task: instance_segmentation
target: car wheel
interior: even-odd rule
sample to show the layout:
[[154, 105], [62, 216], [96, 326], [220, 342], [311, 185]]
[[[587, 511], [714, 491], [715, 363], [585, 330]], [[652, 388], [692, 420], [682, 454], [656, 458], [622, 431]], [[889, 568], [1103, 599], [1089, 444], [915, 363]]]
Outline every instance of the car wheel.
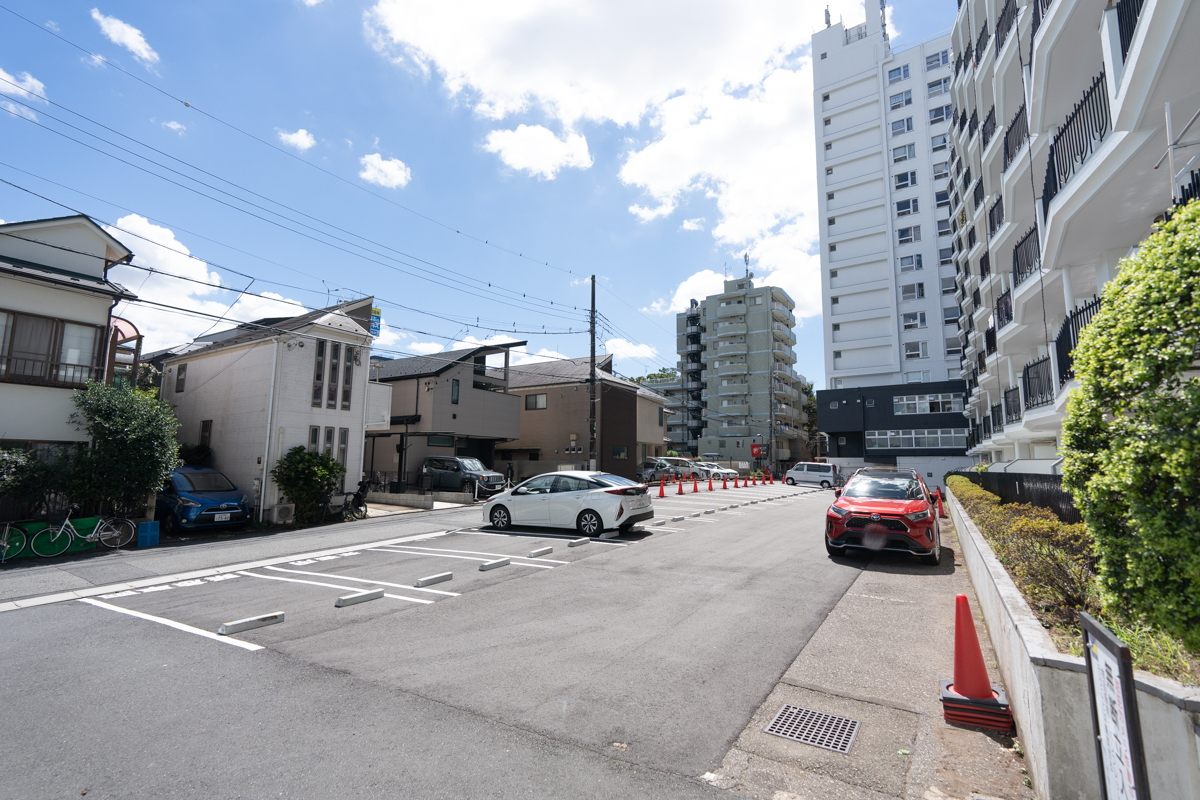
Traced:
[[577, 519], [576, 526], [577, 530], [582, 536], [593, 537], [599, 535], [603, 530], [603, 523], [599, 513], [589, 509], [580, 513]]
[[839, 547], [832, 545], [829, 539], [825, 536], [825, 548], [829, 556], [841, 556], [845, 555], [845, 547]]
[[172, 536], [176, 535], [176, 527], [175, 518], [173, 513], [167, 513], [160, 519], [160, 534], [167, 536]]
[[832, 486], [831, 485], [829, 481], [822, 480], [820, 483], [820, 488], [823, 489], [828, 489]]
[[786, 484], [792, 486], [796, 485], [795, 484], [795, 480], [792, 478], [786, 478]]
[[511, 517], [507, 508], [503, 506], [497, 506], [490, 512], [490, 518], [491, 526], [497, 530], [505, 530], [509, 528], [511, 524]]
[[920, 557], [921, 564], [931, 566], [938, 566], [941, 560], [942, 550], [939, 534], [935, 536], [935, 542], [931, 553]]

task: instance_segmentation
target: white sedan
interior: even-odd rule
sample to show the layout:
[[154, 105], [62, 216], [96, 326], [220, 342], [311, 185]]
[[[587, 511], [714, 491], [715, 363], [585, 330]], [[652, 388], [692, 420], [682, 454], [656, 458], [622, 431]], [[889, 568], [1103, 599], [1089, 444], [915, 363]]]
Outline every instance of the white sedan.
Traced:
[[499, 530], [506, 530], [512, 525], [542, 526], [575, 528], [581, 535], [591, 537], [613, 528], [627, 529], [637, 522], [652, 518], [654, 514], [647, 486], [610, 473], [579, 471], [563, 471], [536, 476], [509, 490], [489, 498], [483, 507], [484, 522]]
[[696, 466], [702, 470], [701, 478], [706, 478], [710, 477], [717, 481], [723, 478], [735, 478], [739, 476], [738, 471], [710, 462], [698, 462]]

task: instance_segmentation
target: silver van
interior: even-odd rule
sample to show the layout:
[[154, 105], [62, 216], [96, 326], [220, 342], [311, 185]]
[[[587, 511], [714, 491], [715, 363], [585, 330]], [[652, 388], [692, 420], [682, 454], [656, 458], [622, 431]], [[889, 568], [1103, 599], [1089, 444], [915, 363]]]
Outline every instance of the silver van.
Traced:
[[792, 466], [787, 472], [783, 478], [788, 485], [805, 484], [815, 484], [824, 489], [842, 485], [845, 479], [835, 464], [811, 462], [801, 462]]

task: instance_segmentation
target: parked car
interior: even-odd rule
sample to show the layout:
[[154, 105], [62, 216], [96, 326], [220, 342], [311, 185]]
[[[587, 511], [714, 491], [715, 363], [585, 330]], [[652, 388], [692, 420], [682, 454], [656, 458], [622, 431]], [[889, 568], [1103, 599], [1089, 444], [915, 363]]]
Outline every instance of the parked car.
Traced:
[[865, 468], [857, 471], [837, 494], [837, 498], [827, 511], [825, 538], [826, 551], [833, 556], [857, 549], [906, 553], [919, 556], [923, 563], [936, 567], [941, 561], [940, 526], [935, 502], [922, 478], [912, 470], [877, 468]]
[[459, 492], [473, 493], [477, 484], [479, 488], [479, 495], [484, 496], [503, 490], [506, 481], [502, 474], [488, 469], [475, 457], [425, 457], [421, 467], [421, 476], [430, 478], [430, 489], [434, 491]]
[[654, 511], [646, 485], [610, 473], [583, 471], [561, 471], [532, 477], [512, 489], [489, 498], [483, 508], [483, 521], [497, 530], [506, 530], [512, 525], [523, 525], [574, 528], [582, 535], [592, 537], [612, 528], [626, 530], [636, 523], [654, 517]]
[[250, 521], [251, 498], [242, 492], [223, 473], [211, 468], [182, 466], [171, 472], [156, 499], [155, 517], [166, 534], [175, 531], [226, 527], [244, 525]]
[[723, 478], [733, 478], [738, 477], [739, 473], [733, 469], [709, 462], [696, 462], [695, 466], [699, 471], [699, 477], [702, 481], [711, 478], [714, 480], [720, 480]]
[[818, 485], [824, 489], [843, 485], [844, 478], [837, 465], [828, 463], [810, 462], [800, 462], [790, 467], [783, 477], [787, 485], [808, 484]]
[[638, 473], [639, 479], [645, 483], [655, 483], [662, 479], [672, 479], [676, 480], [689, 479], [693, 476], [702, 477], [696, 463], [687, 459], [673, 457], [663, 457], [643, 462]]

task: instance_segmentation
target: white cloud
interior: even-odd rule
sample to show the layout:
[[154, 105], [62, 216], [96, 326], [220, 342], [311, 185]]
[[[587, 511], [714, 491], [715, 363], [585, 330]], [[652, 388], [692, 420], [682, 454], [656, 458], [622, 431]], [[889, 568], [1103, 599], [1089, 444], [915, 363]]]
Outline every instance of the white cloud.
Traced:
[[647, 344], [636, 344], [622, 338], [607, 339], [603, 344], [605, 351], [619, 360], [628, 359], [655, 359], [658, 354], [656, 348]]
[[414, 354], [427, 355], [443, 351], [445, 347], [444, 343], [432, 342], [411, 342], [404, 345], [402, 349], [405, 352]]
[[324, 0], [300, 0], [305, 6], [312, 7], [320, 4]]
[[159, 62], [160, 57], [148, 43], [140, 30], [114, 17], [106, 16], [94, 7], [91, 12], [91, 16], [98, 24], [104, 36], [114, 43], [129, 50], [133, 55], [147, 66], [151, 66]]
[[155, 224], [138, 215], [126, 215], [106, 230], [137, 254], [133, 263], [160, 271], [167, 275], [154, 274], [126, 265], [114, 266], [109, 272], [110, 279], [124, 286], [143, 300], [217, 316], [225, 315], [228, 322], [217, 323], [214, 319], [187, 315], [176, 311], [137, 303], [122, 304], [116, 313], [133, 322], [144, 336], [143, 350], [149, 352], [187, 342], [211, 328], [217, 330], [232, 327], [238, 322], [274, 316], [289, 316], [303, 313], [307, 310], [299, 303], [274, 293], [263, 293], [267, 297], [243, 296], [235, 302], [237, 289], [216, 288], [178, 279], [172, 276], [227, 286], [220, 273], [210, 270], [205, 262], [188, 257], [190, 252], [176, 237], [172, 230]]
[[531, 126], [522, 124], [514, 130], [495, 130], [489, 133], [485, 146], [486, 151], [498, 154], [503, 162], [511, 168], [528, 171], [546, 180], [552, 180], [563, 167], [586, 169], [592, 166], [593, 160], [589, 153], [586, 138], [576, 133], [569, 133], [562, 139], [557, 138], [550, 130], [540, 125]]
[[[769, 0], [747, 3], [734, 0], [571, 0], [524, 0], [514, 3], [474, 0], [452, 3], [420, 3], [415, 0], [378, 0], [364, 17], [368, 39], [385, 56], [441, 79], [449, 92], [469, 103], [482, 118], [501, 120], [516, 114], [539, 115], [573, 135], [583, 121], [629, 127], [628, 148], [618, 176], [645, 194], [628, 211], [645, 224], [671, 215], [691, 195], [699, 194], [715, 203], [719, 217], [709, 227], [717, 244], [731, 253], [753, 252], [760, 280], [773, 279], [797, 292], [815, 284], [817, 226], [810, 37], [821, 19], [824, 4]], [[859, 0], [831, 0], [830, 12], [852, 26], [862, 20], [863, 6]], [[556, 169], [553, 151], [526, 157], [519, 167], [544, 176]], [[508, 163], [518, 156], [489, 135], [488, 145]], [[820, 304], [797, 299], [799, 316], [819, 313]], [[674, 300], [658, 303], [663, 309], [679, 305]]]
[[[0, 95], [6, 95], [20, 100], [26, 103], [47, 103], [44, 98], [46, 93], [44, 84], [27, 72], [17, 75], [13, 75], [0, 68]], [[8, 101], [0, 101], [0, 107], [31, 120], [36, 121], [37, 117], [33, 111], [24, 106]]]
[[534, 353], [529, 353], [526, 347], [521, 347], [512, 349], [513, 356], [509, 364], [519, 366], [540, 363], [568, 358], [565, 354], [548, 348], [541, 348]]
[[277, 131], [279, 139], [282, 143], [303, 152], [304, 152], [316, 145], [316, 139], [305, 129], [302, 128], [293, 133], [289, 133], [281, 130]]
[[706, 221], [704, 217], [683, 220], [680, 227], [682, 230], [693, 231], [699, 231], [704, 229], [703, 223]]
[[660, 314], [676, 313], [685, 310], [689, 305], [691, 299], [703, 300], [707, 295], [720, 293], [724, 287], [724, 276], [711, 270], [706, 269], [695, 273], [679, 284], [671, 300], [657, 299], [642, 311]]
[[411, 179], [411, 169], [398, 159], [385, 159], [378, 153], [363, 156], [359, 161], [363, 169], [359, 172], [359, 177], [368, 182], [388, 188], [401, 188], [408, 184]]
[[53, 31], [58, 32], [60, 29], [59, 25], [54, 20], [49, 20], [45, 23], [45, 27]]
[[169, 121], [162, 123], [163, 127], [173, 131], [181, 135], [186, 131], [186, 126], [183, 124], [176, 121]]

